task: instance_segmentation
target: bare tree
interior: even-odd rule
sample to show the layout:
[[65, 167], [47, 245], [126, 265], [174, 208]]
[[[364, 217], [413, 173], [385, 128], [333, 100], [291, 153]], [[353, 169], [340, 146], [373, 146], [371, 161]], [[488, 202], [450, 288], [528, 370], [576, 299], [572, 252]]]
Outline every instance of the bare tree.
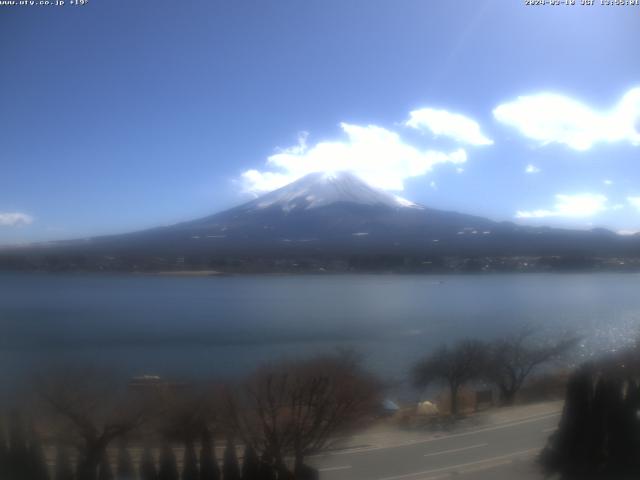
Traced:
[[200, 480], [220, 480], [220, 471], [216, 456], [215, 450], [209, 430], [205, 427], [202, 432], [200, 459], [199, 465], [200, 467]]
[[55, 465], [54, 476], [54, 480], [73, 480], [74, 477], [70, 459], [66, 448], [58, 445], [56, 451]]
[[156, 464], [156, 459], [153, 452], [149, 446], [145, 445], [140, 461], [140, 480], [158, 480], [158, 474]]
[[303, 468], [304, 458], [308, 455], [322, 450], [332, 443], [336, 436], [348, 432], [371, 413], [379, 398], [379, 382], [363, 370], [357, 357], [351, 352], [339, 352], [335, 354], [321, 356], [303, 361], [284, 362], [263, 368], [257, 372], [235, 398], [231, 411], [236, 427], [245, 441], [262, 454], [263, 458], [273, 458], [273, 469], [284, 473], [286, 456], [294, 456], [296, 472]]
[[127, 445], [124, 441], [120, 441], [117, 458], [117, 480], [132, 480], [136, 477], [134, 464], [131, 455], [128, 450]]
[[17, 480], [28, 480], [31, 474], [30, 469], [32, 462], [29, 452], [28, 441], [22, 414], [17, 411], [13, 411], [9, 419], [9, 447], [7, 457], [7, 465], [8, 477]]
[[77, 480], [96, 480], [98, 466], [105, 455], [106, 448], [116, 439], [121, 438], [140, 426], [149, 419], [153, 411], [151, 404], [144, 396], [133, 394], [120, 384], [110, 372], [98, 369], [69, 369], [42, 376], [37, 381], [37, 390], [60, 433], [68, 441], [76, 445], [78, 452]]
[[49, 480], [50, 477], [43, 446], [40, 437], [36, 431], [34, 425], [32, 424], [29, 430], [29, 462], [30, 478], [32, 480]]
[[528, 326], [515, 333], [490, 343], [485, 373], [488, 380], [492, 381], [499, 388], [502, 405], [511, 405], [515, 400], [516, 395], [526, 380], [536, 368], [561, 356], [576, 344], [577, 338], [568, 338], [553, 342], [536, 342], [535, 337], [536, 330]]
[[413, 370], [413, 379], [416, 386], [424, 388], [433, 383], [443, 383], [447, 385], [450, 395], [450, 410], [452, 415], [458, 415], [458, 397], [459, 389], [465, 384], [472, 380], [480, 378], [484, 370], [487, 348], [484, 343], [473, 340], [464, 340], [451, 347], [443, 346], [416, 364]]
[[241, 480], [240, 466], [239, 465], [236, 449], [236, 445], [233, 439], [230, 436], [227, 441], [223, 456], [223, 479], [236, 480]]
[[183, 460], [182, 475], [182, 480], [199, 480], [199, 473], [197, 455], [195, 449], [194, 444], [192, 440], [186, 440], [185, 445]]
[[6, 442], [5, 435], [4, 424], [2, 416], [0, 416], [0, 478], [5, 478], [9, 473], [9, 451]]
[[176, 458], [173, 450], [169, 444], [165, 443], [162, 447], [160, 454], [159, 463], [158, 480], [179, 480], [179, 476]]
[[208, 428], [216, 419], [217, 405], [217, 397], [213, 391], [193, 386], [188, 389], [182, 389], [166, 393], [161, 400], [162, 417], [158, 418], [155, 427], [166, 440], [192, 443], [199, 438], [204, 428]]

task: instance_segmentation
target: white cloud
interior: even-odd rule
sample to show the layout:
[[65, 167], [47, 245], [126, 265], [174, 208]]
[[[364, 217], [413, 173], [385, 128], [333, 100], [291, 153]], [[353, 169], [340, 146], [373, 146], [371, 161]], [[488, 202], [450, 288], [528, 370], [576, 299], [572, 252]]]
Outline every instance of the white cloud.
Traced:
[[266, 170], [251, 169], [242, 173], [242, 181], [245, 190], [255, 194], [274, 190], [313, 172], [351, 171], [370, 184], [381, 189], [402, 191], [406, 179], [423, 175], [431, 171], [434, 166], [447, 163], [456, 164], [466, 163], [467, 157], [466, 151], [461, 148], [448, 153], [434, 150], [421, 150], [405, 143], [397, 133], [375, 125], [362, 126], [342, 123], [341, 127], [347, 138], [343, 141], [321, 142], [309, 147], [306, 133], [301, 135], [297, 145], [280, 151], [268, 158]]
[[593, 216], [606, 210], [607, 208], [606, 204], [608, 200], [604, 195], [586, 193], [584, 194], [567, 195], [563, 194], [555, 195], [556, 204], [550, 209], [541, 209], [529, 211], [519, 211], [515, 214], [517, 218], [535, 218], [558, 217], [572, 217], [576, 218]]
[[634, 88], [625, 94], [621, 100], [610, 110], [600, 112], [580, 102], [563, 95], [548, 93], [519, 97], [514, 101], [499, 105], [493, 111], [494, 116], [498, 121], [516, 128], [525, 136], [546, 145], [552, 143], [564, 144], [573, 149], [581, 151], [589, 150], [594, 144], [604, 142], [628, 142], [633, 145], [640, 145], [640, 135], [635, 126], [640, 117], [640, 88]]
[[482, 134], [480, 126], [477, 122], [463, 115], [449, 112], [445, 110], [438, 110], [430, 108], [423, 108], [417, 110], [411, 111], [409, 120], [404, 125], [422, 131], [428, 130], [437, 136], [444, 136], [449, 137], [458, 142], [477, 146], [494, 144], [492, 140]]
[[631, 196], [627, 197], [627, 200], [630, 205], [640, 211], [640, 196]]
[[19, 226], [28, 225], [33, 222], [33, 217], [24, 213], [12, 212], [6, 213], [0, 213], [0, 226]]
[[612, 186], [614, 182], [612, 180], [606, 179], [604, 181], [603, 179], [603, 184], [607, 186]]
[[533, 174], [540, 173], [541, 171], [541, 169], [536, 166], [532, 164], [528, 164], [525, 169], [525, 173], [529, 174]]

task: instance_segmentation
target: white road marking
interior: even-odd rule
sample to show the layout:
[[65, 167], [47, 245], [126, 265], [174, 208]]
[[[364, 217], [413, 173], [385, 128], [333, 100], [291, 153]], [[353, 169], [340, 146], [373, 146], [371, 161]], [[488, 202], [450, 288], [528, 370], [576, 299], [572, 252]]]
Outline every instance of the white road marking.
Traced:
[[[504, 455], [489, 458], [481, 460], [454, 465], [433, 469], [413, 473], [387, 477], [382, 478], [377, 480], [400, 480], [448, 471], [457, 471], [465, 467], [472, 467], [494, 462], [495, 466], [502, 464], [504, 460], [527, 454], [536, 451], [540, 451], [540, 447], [532, 448], [531, 449], [523, 450]], [[425, 477], [421, 480], [434, 480], [434, 477]]]
[[345, 465], [347, 466], [339, 466], [322, 468], [318, 469], [318, 471], [323, 472], [334, 471], [351, 469], [353, 467], [349, 465]]
[[488, 446], [488, 443], [481, 443], [483, 444], [478, 444], [469, 446], [446, 450], [437, 452], [429, 453], [424, 455], [425, 457], [429, 457], [446, 454], [459, 452], [472, 449]]
[[446, 472], [448, 473], [441, 474], [434, 476], [432, 476], [421, 479], [419, 480], [439, 480], [452, 477], [452, 472]]
[[[514, 461], [510, 460], [503, 460], [470, 468], [459, 470], [455, 473], [458, 475], [464, 475], [472, 473], [475, 473], [507, 465], [509, 465]], [[421, 479], [424, 480], [433, 480], [433, 477], [428, 479]]]
[[466, 436], [473, 435], [480, 433], [498, 430], [520, 425], [539, 421], [554, 417], [560, 416], [562, 412], [548, 414], [527, 418], [519, 421], [511, 422], [507, 422], [492, 426], [469, 431], [421, 440], [410, 441], [393, 445], [346, 449], [341, 451], [337, 451], [326, 454], [319, 455], [315, 455], [315, 457], [321, 456], [325, 457], [341, 455], [345, 455], [397, 448], [428, 443]]

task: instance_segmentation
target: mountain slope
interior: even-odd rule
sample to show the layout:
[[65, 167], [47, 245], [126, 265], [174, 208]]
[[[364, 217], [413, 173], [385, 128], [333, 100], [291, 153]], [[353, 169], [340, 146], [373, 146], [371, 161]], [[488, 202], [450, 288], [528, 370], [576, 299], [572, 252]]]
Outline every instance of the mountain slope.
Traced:
[[322, 255], [338, 256], [366, 254], [429, 256], [510, 256], [527, 255], [640, 256], [640, 239], [636, 237], [622, 237], [606, 230], [578, 231], [560, 229], [525, 227], [508, 222], [496, 222], [480, 217], [432, 209], [412, 203], [371, 187], [350, 173], [328, 174], [315, 173], [306, 176], [291, 184], [239, 206], [207, 217], [175, 225], [122, 235], [92, 238], [88, 240], [51, 244], [39, 251], [47, 253], [101, 256], [112, 258], [131, 256], [161, 259], [189, 256], [203, 258], [230, 256], [275, 257], [279, 256]]
[[93, 244], [107, 243], [131, 247], [135, 244], [148, 250], [162, 250], [200, 252], [263, 254], [268, 253], [349, 253], [372, 252], [384, 253], [407, 249], [416, 251], [433, 245], [452, 236], [471, 235], [480, 231], [487, 235], [491, 230], [505, 227], [486, 219], [462, 214], [432, 210], [371, 187], [349, 172], [330, 175], [315, 173], [306, 176], [293, 183], [240, 206], [208, 217], [167, 227], [122, 236], [94, 239]]

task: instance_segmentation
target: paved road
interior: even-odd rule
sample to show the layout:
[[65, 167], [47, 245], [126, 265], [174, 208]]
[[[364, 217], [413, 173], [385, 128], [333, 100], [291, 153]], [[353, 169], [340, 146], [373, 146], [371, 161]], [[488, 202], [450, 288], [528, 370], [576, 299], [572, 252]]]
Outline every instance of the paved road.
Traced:
[[543, 478], [535, 466], [535, 458], [556, 426], [561, 414], [557, 411], [519, 418], [500, 423], [458, 430], [451, 433], [400, 442], [391, 445], [358, 447], [339, 451], [313, 458], [313, 463], [321, 470], [321, 480], [437, 480], [450, 478], [476, 480], [538, 480]]

